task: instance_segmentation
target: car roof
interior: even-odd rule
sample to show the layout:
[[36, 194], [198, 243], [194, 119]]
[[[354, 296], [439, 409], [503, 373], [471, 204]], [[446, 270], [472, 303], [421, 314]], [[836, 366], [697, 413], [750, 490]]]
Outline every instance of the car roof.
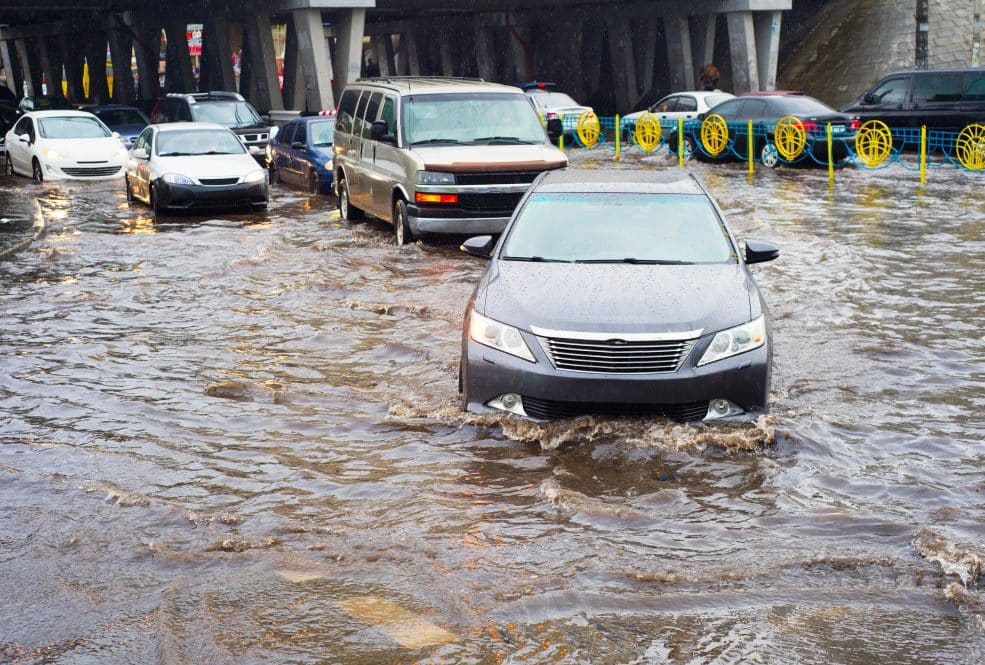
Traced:
[[547, 172], [534, 186], [535, 192], [577, 192], [660, 193], [702, 195], [707, 195], [695, 176], [685, 171], [677, 169], [653, 170], [605, 169], [594, 169], [588, 170], [566, 168]]
[[231, 131], [230, 129], [222, 125], [216, 123], [200, 122], [174, 122], [170, 123], [155, 124], [150, 126], [158, 128], [158, 132], [169, 132], [185, 130], [216, 130]]
[[86, 111], [80, 111], [72, 109], [48, 109], [42, 110], [27, 111], [22, 115], [34, 118], [57, 117], [81, 117], [96, 118], [94, 115]]
[[124, 109], [135, 110], [140, 110], [136, 107], [131, 105], [117, 104], [100, 104], [98, 105], [85, 105], [80, 107], [80, 110], [88, 111], [97, 110], [120, 110]]
[[477, 79], [440, 77], [375, 77], [358, 79], [350, 87], [359, 88], [365, 87], [374, 88], [383, 87], [402, 94], [430, 93], [483, 92], [510, 92], [517, 93], [521, 92], [518, 88], [502, 84], [489, 82]]

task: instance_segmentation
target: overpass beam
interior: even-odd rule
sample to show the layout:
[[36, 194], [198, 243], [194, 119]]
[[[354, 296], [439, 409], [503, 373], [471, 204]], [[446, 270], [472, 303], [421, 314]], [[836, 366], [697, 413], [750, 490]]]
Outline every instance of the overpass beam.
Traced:
[[232, 54], [229, 25], [228, 21], [225, 16], [213, 15], [206, 20], [203, 29], [203, 55], [202, 59], [204, 65], [201, 77], [204, 82], [203, 91], [236, 91], [236, 82], [231, 60]]
[[732, 64], [733, 86], [735, 94], [760, 90], [760, 85], [753, 15], [752, 11], [740, 11], [738, 12], [729, 12], [727, 16], [730, 49]]
[[636, 71], [632, 39], [632, 23], [630, 17], [618, 16], [607, 16], [605, 20], [608, 35], [613, 75], [612, 79], [618, 110], [623, 113], [635, 107], [640, 98], [636, 78]]
[[82, 104], [85, 100], [83, 85], [83, 53], [77, 40], [63, 33], [58, 35], [58, 40], [64, 64], [65, 78], [67, 85], [67, 99], [74, 104]]
[[[336, 31], [336, 57], [334, 65], [334, 84], [339, 94], [351, 82], [360, 77], [362, 66], [362, 43], [365, 32], [365, 24], [366, 10], [362, 8], [353, 8], [340, 11]], [[329, 98], [329, 104], [326, 108], [334, 108], [334, 102]]]
[[160, 96], [159, 65], [161, 38], [161, 27], [154, 27], [142, 30], [138, 33], [134, 31], [135, 51], [138, 71], [139, 89], [140, 100], [151, 100]]
[[41, 59], [41, 64], [45, 79], [47, 83], [47, 94], [51, 95], [55, 94], [59, 95], [63, 94], [61, 89], [63, 64], [60, 51], [57, 47], [57, 43], [53, 43], [53, 38], [50, 36], [38, 36]]
[[395, 74], [395, 70], [393, 62], [393, 51], [392, 38], [390, 34], [378, 34], [372, 36], [371, 41], [374, 56], [379, 67], [380, 76], [390, 76]]
[[111, 91], [113, 102], [119, 104], [132, 104], [135, 100], [134, 84], [131, 71], [131, 63], [132, 43], [129, 35], [119, 29], [111, 28], [107, 32], [114, 76], [113, 83]]
[[406, 75], [417, 76], [421, 74], [421, 66], [420, 55], [417, 38], [418, 34], [416, 30], [411, 28], [401, 34], [401, 56], [400, 69], [401, 75]]
[[167, 92], [195, 92], [195, 83], [192, 68], [192, 63], [188, 48], [187, 33], [187, 22], [182, 19], [174, 19], [168, 21], [164, 28], [167, 41], [166, 84]]
[[456, 75], [455, 66], [455, 59], [452, 50], [452, 46], [450, 32], [438, 32], [432, 33], [439, 45], [440, 55], [441, 72], [443, 76], [452, 77]]
[[88, 101], [93, 104], [102, 104], [107, 101], [108, 93], [108, 81], [106, 67], [107, 40], [105, 32], [97, 31], [89, 34], [86, 40], [86, 59], [88, 64], [89, 82], [89, 90]]
[[[297, 39], [297, 52], [303, 76], [305, 108], [310, 111], [317, 111], [334, 109], [335, 105], [331, 79], [332, 61], [326, 42], [320, 9], [299, 9], [292, 13]], [[345, 84], [338, 81], [338, 65], [336, 65], [336, 83], [341, 91]], [[356, 62], [361, 64], [361, 49]], [[341, 57], [337, 46], [336, 52], [337, 58]]]
[[0, 57], [2, 66], [6, 75], [6, 86], [15, 97], [19, 98], [23, 95], [22, 74], [16, 66], [13, 58], [14, 54], [10, 40], [2, 40], [0, 43]]
[[275, 51], [270, 18], [260, 5], [256, 5], [249, 13], [244, 25], [244, 38], [249, 48], [243, 49], [248, 61], [244, 66], [249, 68], [251, 88], [255, 87], [256, 98], [251, 100], [256, 107], [264, 112], [272, 110], [283, 110], [284, 106], [279, 84]]
[[[695, 71], [707, 64], [714, 64], [714, 49], [716, 36], [717, 14], [700, 14], [692, 17], [692, 63]], [[698, 87], [696, 72], [692, 70], [691, 77], [688, 81], [688, 85]]]
[[492, 48], [492, 37], [491, 28], [487, 26], [481, 15], [475, 17], [474, 27], [475, 39], [475, 46], [477, 69], [479, 78], [487, 81], [496, 80], [496, 64], [495, 55]]
[[758, 57], [758, 67], [761, 90], [775, 90], [777, 73], [781, 17], [781, 11], [757, 12], [754, 18], [756, 42], [756, 49]]
[[691, 88], [695, 79], [692, 45], [690, 37], [690, 25], [687, 15], [667, 15], [665, 19], [667, 53], [670, 75], [670, 90], [686, 90]]
[[284, 64], [284, 79], [282, 92], [283, 104], [287, 109], [300, 110], [305, 107], [305, 92], [303, 86], [303, 79], [300, 58], [299, 58], [297, 33], [294, 20], [289, 18], [286, 25]]
[[41, 94], [39, 65], [36, 57], [31, 57], [31, 48], [25, 38], [19, 38], [15, 40], [15, 47], [22, 74], [23, 80], [26, 84], [26, 96], [33, 96]]

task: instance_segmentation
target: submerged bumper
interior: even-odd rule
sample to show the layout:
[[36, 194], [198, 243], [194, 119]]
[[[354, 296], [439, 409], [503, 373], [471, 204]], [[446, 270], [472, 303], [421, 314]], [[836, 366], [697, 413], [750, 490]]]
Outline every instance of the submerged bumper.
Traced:
[[457, 209], [444, 209], [426, 208], [415, 205], [408, 205], [408, 224], [415, 235], [431, 234], [474, 235], [502, 233], [510, 219], [512, 211], [505, 213], [473, 213]]
[[176, 209], [231, 207], [265, 207], [268, 201], [268, 191], [266, 182], [236, 184], [220, 186], [186, 185], [169, 184], [163, 181], [157, 181], [156, 186], [161, 207]]

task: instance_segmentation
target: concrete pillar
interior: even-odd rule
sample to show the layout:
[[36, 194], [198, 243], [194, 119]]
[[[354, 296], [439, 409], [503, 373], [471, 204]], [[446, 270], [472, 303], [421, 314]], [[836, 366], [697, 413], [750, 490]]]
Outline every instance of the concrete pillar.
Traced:
[[629, 17], [615, 15], [606, 17], [605, 22], [607, 29], [612, 67], [612, 85], [614, 90], [618, 111], [623, 114], [634, 107], [640, 98], [636, 79], [635, 64], [632, 39], [632, 23]]
[[394, 70], [392, 64], [392, 42], [390, 34], [378, 34], [372, 36], [371, 43], [373, 55], [379, 67], [380, 75], [386, 77], [394, 74]]
[[300, 58], [299, 60], [297, 33], [293, 20], [288, 20], [286, 27], [284, 63], [284, 81], [282, 91], [283, 103], [286, 109], [295, 110], [303, 110], [305, 106], [305, 97]]
[[[635, 49], [641, 60], [638, 70], [641, 97], [648, 95], [654, 86], [654, 79], [658, 26], [657, 18], [653, 16], [645, 16], [636, 24], [637, 45]], [[684, 34], [690, 36], [687, 27], [687, 19], [685, 18]]]
[[744, 92], [760, 90], [753, 15], [749, 10], [739, 12], [728, 12], [727, 17], [733, 80], [733, 92], [737, 94]]
[[111, 93], [113, 102], [119, 104], [132, 104], [135, 100], [135, 94], [131, 69], [131, 63], [132, 43], [129, 35], [118, 29], [110, 29], [107, 34], [114, 75]]
[[775, 90], [776, 85], [781, 19], [781, 11], [765, 11], [754, 14], [757, 61], [759, 77], [760, 89], [765, 90]]
[[189, 54], [187, 36], [187, 22], [182, 19], [174, 19], [164, 26], [168, 45], [167, 51], [168, 59], [166, 66], [166, 74], [168, 81], [175, 87], [168, 91], [179, 92], [195, 92], [195, 84], [191, 58]]
[[385, 62], [389, 75], [396, 75], [397, 73], [396, 69], [395, 54], [393, 35], [387, 34], [383, 40], [384, 48], [384, 54], [385, 60], [381, 62], [381, 74], [383, 70], [382, 62]]
[[362, 42], [364, 34], [366, 10], [361, 8], [355, 8], [340, 11], [336, 28], [336, 55], [334, 84], [339, 92], [349, 83], [360, 77], [362, 64]]
[[665, 18], [667, 53], [670, 77], [670, 90], [686, 90], [691, 88], [695, 79], [695, 69], [692, 57], [692, 46], [690, 38], [690, 25], [686, 15], [670, 15]]
[[6, 76], [6, 87], [13, 93], [15, 97], [20, 98], [22, 94], [22, 74], [19, 70], [14, 60], [14, 51], [13, 46], [7, 39], [0, 42], [0, 57]]
[[83, 50], [74, 34], [70, 36], [63, 33], [58, 35], [58, 40], [64, 64], [65, 79], [67, 83], [67, 99], [74, 104], [82, 104], [85, 100], [83, 89]]
[[700, 88], [700, 84], [697, 79], [697, 73], [705, 64], [713, 64], [717, 21], [717, 14], [702, 14], [691, 17], [691, 25], [692, 61], [695, 72], [692, 72], [692, 77], [689, 82], [689, 87]]
[[597, 24], [591, 21], [584, 21], [582, 27], [582, 67], [584, 86], [586, 96], [590, 97], [599, 90], [601, 79], [601, 69], [603, 33]]
[[63, 63], [60, 51], [57, 43], [57, 39], [52, 36], [41, 36], [39, 40], [42, 67], [47, 83], [47, 94], [52, 95], [63, 95], [62, 87], [63, 73]]
[[434, 32], [433, 35], [439, 46], [441, 70], [442, 75], [450, 77], [456, 76], [455, 65], [450, 34]]
[[486, 24], [481, 16], [477, 16], [475, 22], [475, 44], [477, 69], [479, 77], [487, 81], [493, 81], [497, 79], [496, 70], [495, 66], [496, 62], [492, 44], [493, 42], [491, 30]]
[[244, 56], [248, 55], [247, 62], [243, 64], [244, 69], [248, 66], [251, 85], [255, 85], [256, 98], [251, 100], [261, 112], [284, 109], [283, 99], [280, 93], [275, 50], [270, 19], [269, 15], [257, 5], [249, 14], [244, 23]]
[[203, 64], [207, 65], [207, 87], [202, 91], [236, 91], [236, 82], [232, 64], [232, 48], [230, 40], [230, 34], [229, 23], [225, 16], [212, 14], [206, 21], [203, 28]]
[[15, 40], [15, 47], [22, 71], [23, 80], [26, 85], [26, 94], [29, 96], [41, 95], [41, 86], [40, 65], [36, 51], [33, 47], [26, 39], [21, 38]]
[[[310, 111], [330, 110], [335, 108], [334, 96], [332, 88], [332, 68], [330, 54], [326, 44], [320, 9], [302, 9], [291, 12], [296, 30], [298, 59], [300, 60], [305, 94], [305, 108]], [[338, 75], [338, 66], [336, 65], [336, 83], [341, 91], [347, 79], [340, 79]], [[361, 62], [361, 49], [359, 49], [356, 59], [357, 73]], [[336, 28], [341, 31], [341, 25]]]
[[143, 29], [138, 33], [133, 31], [135, 56], [137, 62], [139, 86], [139, 95], [141, 100], [150, 100], [160, 96], [159, 67], [159, 57], [161, 41], [161, 27], [156, 27]]
[[402, 69], [401, 74], [405, 75], [418, 76], [421, 74], [421, 63], [416, 30], [407, 30], [401, 36], [401, 51]]
[[88, 101], [93, 104], [105, 104], [109, 96], [108, 89], [108, 83], [106, 67], [107, 37], [103, 31], [97, 31], [89, 34], [86, 40], [86, 59], [88, 64], [89, 80], [89, 90]]

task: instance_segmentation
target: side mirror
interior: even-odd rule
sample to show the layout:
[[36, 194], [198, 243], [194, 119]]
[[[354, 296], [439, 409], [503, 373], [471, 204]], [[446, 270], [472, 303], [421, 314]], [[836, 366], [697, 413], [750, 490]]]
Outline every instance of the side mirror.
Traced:
[[270, 115], [261, 115], [261, 120], [267, 124], [267, 125], [271, 125], [271, 120]]
[[390, 143], [396, 143], [396, 138], [391, 134], [389, 134], [389, 128], [387, 122], [382, 120], [377, 120], [372, 123], [370, 127], [370, 137], [372, 140]]
[[469, 238], [459, 248], [470, 255], [485, 259], [489, 259], [495, 244], [493, 236], [489, 235], [482, 235]]
[[132, 151], [132, 156], [137, 159], [148, 159], [148, 154], [146, 148], [137, 148]]
[[306, 148], [305, 144], [299, 141], [295, 141], [291, 143], [291, 148], [297, 150], [306, 150]]
[[118, 132], [114, 131], [112, 133], [112, 137], [117, 139], [121, 139], [121, 135]]
[[553, 143], [556, 143], [563, 133], [563, 126], [561, 118], [553, 118], [547, 120], [546, 128], [549, 140]]
[[779, 257], [779, 250], [777, 246], [769, 242], [751, 239], [746, 239], [745, 244], [746, 248], [745, 259], [746, 264], [753, 264], [771, 261]]

